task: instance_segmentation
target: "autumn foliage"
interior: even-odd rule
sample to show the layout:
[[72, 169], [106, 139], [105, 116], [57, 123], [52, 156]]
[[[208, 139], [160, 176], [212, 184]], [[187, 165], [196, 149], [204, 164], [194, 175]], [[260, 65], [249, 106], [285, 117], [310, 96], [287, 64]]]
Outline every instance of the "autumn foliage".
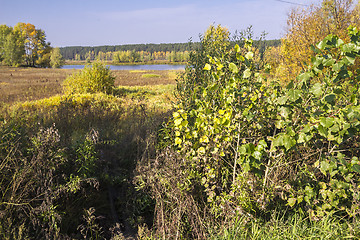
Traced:
[[[13, 27], [11, 27], [4, 25], [0, 25], [0, 63], [4, 65], [13, 66], [21, 66], [19, 65], [34, 67], [49, 67], [54, 64], [51, 63], [52, 48], [49, 42], [46, 42], [46, 36], [44, 31], [36, 28], [33, 24], [27, 23], [22, 23], [20, 22]], [[61, 57], [53, 56], [53, 58], [61, 59]], [[62, 65], [60, 64], [58, 67]]]
[[360, 16], [359, 5], [354, 6], [354, 0], [323, 0], [320, 5], [312, 5], [307, 8], [297, 8], [292, 10], [289, 14], [287, 22], [287, 29], [279, 50], [271, 49], [268, 54], [274, 67], [273, 72], [275, 76], [285, 82], [289, 82], [294, 79], [301, 71], [306, 70], [314, 54], [311, 47], [331, 33], [336, 35], [346, 42], [350, 40], [347, 34], [347, 28], [351, 25], [360, 27]]

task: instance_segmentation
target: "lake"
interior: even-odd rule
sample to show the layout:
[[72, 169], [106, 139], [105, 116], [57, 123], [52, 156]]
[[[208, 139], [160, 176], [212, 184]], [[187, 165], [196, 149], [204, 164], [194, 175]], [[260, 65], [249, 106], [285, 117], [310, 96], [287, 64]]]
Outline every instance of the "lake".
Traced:
[[[185, 69], [185, 65], [178, 65], [160, 64], [156, 64], [152, 65], [109, 65], [111, 70], [183, 70]], [[84, 67], [84, 65], [65, 65], [61, 68], [64, 69], [83, 69]]]

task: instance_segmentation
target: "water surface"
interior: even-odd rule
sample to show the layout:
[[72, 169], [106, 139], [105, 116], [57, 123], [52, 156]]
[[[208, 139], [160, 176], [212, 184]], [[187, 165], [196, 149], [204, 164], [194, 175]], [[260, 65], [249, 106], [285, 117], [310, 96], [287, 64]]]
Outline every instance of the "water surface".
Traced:
[[[185, 65], [178, 65], [162, 64], [158, 64], [150, 65], [143, 64], [145, 65], [107, 65], [109, 66], [111, 70], [183, 70], [185, 69]], [[84, 67], [84, 65], [65, 65], [61, 68], [64, 69], [83, 69]]]

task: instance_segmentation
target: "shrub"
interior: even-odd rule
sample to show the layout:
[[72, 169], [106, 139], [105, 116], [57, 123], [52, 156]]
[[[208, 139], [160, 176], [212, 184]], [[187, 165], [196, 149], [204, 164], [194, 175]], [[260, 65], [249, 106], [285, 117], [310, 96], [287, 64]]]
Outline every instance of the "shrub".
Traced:
[[96, 62], [91, 65], [86, 66], [83, 70], [68, 77], [64, 82], [64, 92], [67, 94], [72, 94], [77, 93], [81, 94], [86, 93], [100, 93], [100, 92], [109, 94], [112, 93], [114, 86], [114, 81], [115, 77], [111, 73], [110, 69], [100, 62]]

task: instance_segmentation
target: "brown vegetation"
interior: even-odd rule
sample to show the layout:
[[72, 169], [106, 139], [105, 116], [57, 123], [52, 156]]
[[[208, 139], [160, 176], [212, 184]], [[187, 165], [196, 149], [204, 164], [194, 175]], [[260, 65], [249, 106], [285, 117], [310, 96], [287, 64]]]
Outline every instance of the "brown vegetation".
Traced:
[[[50, 69], [28, 68], [0, 67], [0, 102], [5, 103], [10, 103], [18, 101], [23, 101], [41, 99], [63, 93], [62, 83], [66, 77], [79, 70], [69, 69]], [[138, 71], [118, 70], [114, 70], [112, 74], [116, 77], [115, 82], [115, 86], [140, 86], [149, 85], [174, 84], [178, 71], [160, 71], [150, 70]], [[157, 77], [143, 77], [145, 74], [150, 74]]]

